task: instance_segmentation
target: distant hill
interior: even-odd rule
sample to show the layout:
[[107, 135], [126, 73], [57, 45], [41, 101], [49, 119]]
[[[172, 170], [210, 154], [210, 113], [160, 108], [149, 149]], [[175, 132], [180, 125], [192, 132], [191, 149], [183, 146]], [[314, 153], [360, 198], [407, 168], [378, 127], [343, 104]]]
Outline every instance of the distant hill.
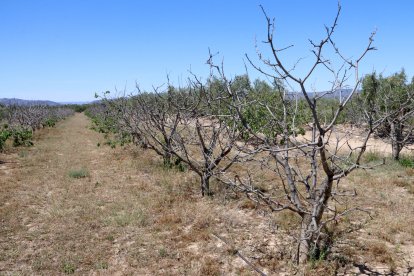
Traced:
[[57, 106], [62, 105], [59, 103], [51, 101], [37, 100], [26, 100], [14, 98], [1, 98], [0, 100], [0, 104], [7, 105], [12, 105], [29, 106], [42, 105], [53, 106]]
[[94, 103], [90, 101], [74, 101], [72, 102], [59, 102], [59, 104], [66, 105], [84, 105]]

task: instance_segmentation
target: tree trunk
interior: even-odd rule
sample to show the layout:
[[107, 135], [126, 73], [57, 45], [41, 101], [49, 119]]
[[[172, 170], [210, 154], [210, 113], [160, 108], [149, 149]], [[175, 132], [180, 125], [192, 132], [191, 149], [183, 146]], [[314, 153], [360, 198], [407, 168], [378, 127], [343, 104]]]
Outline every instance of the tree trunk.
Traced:
[[311, 239], [309, 236], [309, 228], [311, 225], [311, 217], [309, 214], [305, 214], [302, 219], [301, 227], [300, 236], [299, 235], [300, 240], [298, 244], [298, 249], [297, 253], [296, 260], [298, 264], [303, 265], [307, 263], [310, 251]]
[[[303, 214], [302, 217], [299, 246], [296, 259], [298, 263], [302, 265], [306, 264], [309, 258], [312, 253], [316, 255], [319, 254], [318, 251], [322, 247], [320, 245], [322, 241], [317, 238], [323, 236], [319, 231], [323, 230], [319, 228], [325, 210], [329, 199], [331, 195], [332, 188], [333, 182], [332, 177], [328, 177], [321, 185], [315, 193], [315, 198], [312, 203], [313, 207], [311, 213], [312, 214], [307, 213]], [[310, 251], [315, 250], [314, 253]]]
[[202, 175], [201, 178], [201, 186], [202, 196], [204, 197], [205, 195], [210, 196], [211, 196], [210, 188], [209, 184], [210, 176], [206, 175]]
[[172, 157], [171, 153], [167, 152], [164, 152], [163, 159], [164, 167], [167, 168], [171, 168], [172, 166], [172, 160], [171, 162]]
[[400, 153], [402, 149], [401, 145], [402, 135], [402, 130], [401, 123], [399, 122], [391, 122], [390, 127], [390, 132], [392, 147], [392, 158], [395, 160], [399, 160], [400, 156]]

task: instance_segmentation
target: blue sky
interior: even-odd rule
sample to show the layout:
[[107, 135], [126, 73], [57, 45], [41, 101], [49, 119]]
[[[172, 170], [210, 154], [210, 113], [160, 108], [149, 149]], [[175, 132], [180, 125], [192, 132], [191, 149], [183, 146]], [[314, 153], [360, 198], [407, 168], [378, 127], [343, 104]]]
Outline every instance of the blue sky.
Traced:
[[[0, 0], [0, 98], [47, 99], [57, 101], [82, 101], [93, 100], [94, 93], [115, 89], [133, 91], [136, 80], [144, 90], [163, 83], [168, 73], [174, 83], [184, 82], [190, 68], [196, 74], [205, 77], [209, 71], [205, 63], [208, 57], [208, 48], [220, 53], [216, 61], [220, 62], [223, 58], [226, 71], [229, 76], [244, 73], [245, 53], [255, 58], [255, 37], [265, 55], [267, 47], [259, 42], [265, 38], [266, 24], [258, 5], [262, 4], [270, 15], [276, 18], [276, 41], [278, 46], [283, 47], [292, 44], [296, 46], [284, 53], [283, 60], [288, 64], [292, 64], [299, 58], [304, 58], [304, 62], [298, 68], [297, 75], [301, 74], [311, 58], [308, 38], [318, 41], [324, 33], [324, 25], [332, 22], [336, 12], [337, 2], [333, 0], [301, 1], [297, 0], [285, 1], [275, 0], [251, 1], [166, 1], [48, 0], [27, 1], [11, 0]], [[343, 0], [342, 11], [335, 39], [346, 56], [356, 57], [365, 46], [371, 31], [378, 29], [374, 44], [379, 50], [370, 53], [360, 66], [360, 73], [381, 72], [388, 75], [404, 67], [410, 79], [414, 72], [413, 36], [414, 20], [414, 1]], [[325, 90], [330, 76], [318, 71], [309, 85], [316, 90]], [[249, 66], [248, 71], [252, 78], [260, 76]]]

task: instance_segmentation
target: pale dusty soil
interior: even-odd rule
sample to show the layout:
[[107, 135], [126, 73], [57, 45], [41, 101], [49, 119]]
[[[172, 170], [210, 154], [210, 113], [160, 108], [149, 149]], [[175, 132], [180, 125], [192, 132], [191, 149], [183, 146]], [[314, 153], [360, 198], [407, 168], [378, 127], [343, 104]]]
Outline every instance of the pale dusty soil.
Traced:
[[[337, 126], [333, 131], [329, 141], [329, 145], [333, 148], [337, 146], [343, 150], [348, 150], [350, 146], [352, 148], [356, 148], [361, 146], [366, 136], [365, 130], [354, 127], [344, 126]], [[391, 143], [378, 138], [373, 134], [369, 138], [367, 145], [367, 151], [369, 151], [387, 155], [392, 153]], [[408, 145], [400, 152], [403, 154], [411, 154], [414, 150], [414, 145]], [[308, 131], [302, 136], [298, 136], [298, 140], [304, 139], [310, 141], [312, 137], [312, 133]]]
[[[7, 161], [0, 165], [0, 275], [58, 275], [65, 274], [86, 275], [256, 275], [247, 264], [234, 254], [236, 249], [255, 265], [270, 275], [291, 275], [295, 270], [286, 256], [291, 253], [294, 240], [287, 229], [293, 227], [295, 218], [286, 213], [271, 214], [265, 209], [259, 208], [242, 197], [238, 198], [231, 194], [213, 199], [202, 199], [199, 194], [198, 180], [192, 173], [164, 170], [161, 166], [161, 160], [149, 151], [140, 151], [129, 147], [112, 149], [102, 145], [104, 141], [102, 135], [91, 130], [89, 121], [82, 113], [76, 115], [58, 124], [56, 128], [43, 130], [36, 134], [35, 147], [23, 148], [0, 155], [0, 160]], [[345, 186], [368, 196], [355, 198], [350, 204], [361, 205], [372, 211], [373, 219], [356, 232], [343, 235], [336, 249], [343, 258], [351, 260], [341, 269], [339, 274], [384, 275], [394, 269], [401, 275], [410, 275], [410, 267], [414, 266], [414, 197], [410, 190], [414, 184], [414, 171], [395, 167], [387, 170], [363, 171], [354, 174], [344, 182]], [[332, 275], [334, 265], [321, 263], [314, 268], [308, 268], [297, 275]], [[90, 175], [79, 179], [69, 178], [69, 171], [85, 169]], [[339, 225], [349, 225], [361, 219], [358, 214]], [[214, 236], [224, 237], [228, 245]]]

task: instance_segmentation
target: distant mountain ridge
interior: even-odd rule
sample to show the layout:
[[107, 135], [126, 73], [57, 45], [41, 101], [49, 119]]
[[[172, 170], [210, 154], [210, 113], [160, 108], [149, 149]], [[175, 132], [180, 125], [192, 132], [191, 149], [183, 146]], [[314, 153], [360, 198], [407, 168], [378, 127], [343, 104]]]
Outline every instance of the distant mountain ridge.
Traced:
[[[0, 98], [0, 103], [7, 106], [11, 105], [28, 106], [44, 105], [49, 106], [57, 106], [69, 104], [77, 104], [81, 105], [84, 104], [92, 104], [99, 103], [101, 100], [79, 102], [73, 101], [75, 102], [62, 102], [60, 103], [52, 101], [44, 100], [27, 100], [15, 98]], [[309, 92], [308, 95], [311, 98], [318, 96], [325, 95], [322, 97], [329, 99], [341, 99], [343, 100], [347, 98], [353, 90], [351, 89], [339, 89], [329, 92], [325, 91], [317, 92]], [[303, 99], [303, 94], [300, 92], [289, 92], [288, 94], [294, 97], [296, 96]], [[357, 94], [362, 92], [358, 90], [354, 92]]]
[[62, 104], [56, 102], [44, 100], [26, 100], [14, 98], [1, 98], [0, 100], [0, 104], [6, 105], [7, 106], [11, 105], [28, 106], [42, 105], [51, 106], [58, 106]]

